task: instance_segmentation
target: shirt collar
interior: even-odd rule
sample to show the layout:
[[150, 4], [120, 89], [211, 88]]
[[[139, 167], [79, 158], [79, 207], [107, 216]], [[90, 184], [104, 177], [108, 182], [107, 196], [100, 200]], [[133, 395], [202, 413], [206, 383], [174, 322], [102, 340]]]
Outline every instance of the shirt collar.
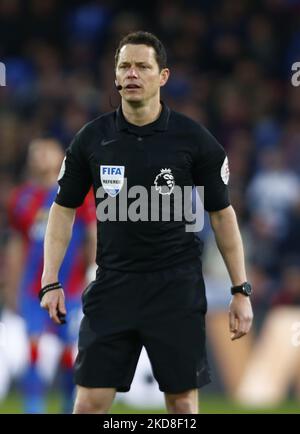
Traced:
[[159, 118], [153, 122], [149, 124], [142, 126], [138, 126], [130, 123], [126, 120], [122, 111], [121, 104], [116, 111], [116, 127], [118, 131], [124, 131], [126, 130], [138, 135], [149, 135], [154, 134], [155, 131], [165, 131], [168, 129], [168, 125], [170, 114], [170, 109], [166, 104], [161, 101], [162, 109]]

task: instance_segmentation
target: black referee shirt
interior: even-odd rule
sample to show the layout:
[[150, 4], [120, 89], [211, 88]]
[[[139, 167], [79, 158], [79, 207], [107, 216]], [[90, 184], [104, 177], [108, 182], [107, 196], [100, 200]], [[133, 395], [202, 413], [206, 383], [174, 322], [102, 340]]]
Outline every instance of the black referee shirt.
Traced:
[[[163, 195], [167, 195], [172, 203], [174, 194], [173, 187], [195, 186], [204, 186], [204, 206], [207, 211], [220, 210], [230, 205], [227, 188], [228, 174], [227, 158], [224, 149], [206, 129], [189, 118], [171, 110], [163, 103], [161, 114], [155, 122], [141, 127], [128, 123], [124, 117], [121, 107], [117, 110], [103, 115], [88, 123], [77, 133], [68, 149], [59, 177], [59, 189], [55, 202], [61, 206], [75, 208], [81, 205], [89, 189], [93, 185], [97, 210], [103, 200], [115, 201], [116, 205], [121, 202], [120, 195], [124, 193], [125, 185], [121, 183], [126, 178], [128, 191], [135, 186], [143, 186], [151, 198], [150, 190], [155, 191], [161, 200]], [[200, 241], [196, 234], [185, 230], [186, 220], [174, 221], [172, 211], [170, 221], [163, 221], [160, 214], [159, 221], [120, 221], [118, 211], [116, 221], [97, 221], [97, 264], [105, 268], [123, 271], [144, 272], [166, 268], [199, 258], [201, 251]], [[100, 197], [98, 192], [100, 187], [108, 192]], [[127, 208], [137, 199], [128, 198]]]

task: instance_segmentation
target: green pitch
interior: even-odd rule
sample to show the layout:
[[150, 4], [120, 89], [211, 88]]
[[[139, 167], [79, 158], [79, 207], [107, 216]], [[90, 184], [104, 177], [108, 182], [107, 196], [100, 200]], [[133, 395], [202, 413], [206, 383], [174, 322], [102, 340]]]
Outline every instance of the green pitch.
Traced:
[[[200, 404], [200, 412], [206, 414], [227, 414], [250, 413], [261, 413], [284, 414], [300, 414], [300, 402], [294, 401], [287, 401], [275, 408], [267, 408], [261, 409], [245, 408], [234, 403], [222, 396], [203, 395]], [[152, 414], [165, 413], [164, 408], [152, 409], [144, 409], [142, 410], [119, 403], [115, 403], [111, 412], [113, 414], [119, 413], [117, 414]], [[0, 414], [11, 413], [22, 413], [22, 406], [20, 396], [13, 392], [4, 402], [0, 403]], [[60, 400], [59, 395], [51, 394], [48, 399], [48, 413], [52, 414], [59, 413], [60, 405]]]

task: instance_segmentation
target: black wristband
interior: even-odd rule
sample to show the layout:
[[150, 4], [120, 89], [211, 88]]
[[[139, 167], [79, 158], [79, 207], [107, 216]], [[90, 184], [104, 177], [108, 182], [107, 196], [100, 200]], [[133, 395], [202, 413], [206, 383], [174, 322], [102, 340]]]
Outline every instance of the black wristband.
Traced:
[[44, 295], [48, 292], [52, 290], [61, 289], [62, 289], [62, 286], [60, 282], [54, 282], [56, 283], [49, 284], [41, 288], [38, 295], [40, 301], [41, 301]]

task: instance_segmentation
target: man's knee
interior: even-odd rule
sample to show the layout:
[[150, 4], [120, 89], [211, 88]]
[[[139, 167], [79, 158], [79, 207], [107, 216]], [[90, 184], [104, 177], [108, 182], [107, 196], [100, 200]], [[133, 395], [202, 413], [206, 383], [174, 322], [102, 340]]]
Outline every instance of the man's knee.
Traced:
[[195, 413], [195, 406], [191, 399], [187, 398], [178, 397], [173, 399], [169, 401], [169, 409], [171, 413], [176, 414], [191, 414]]
[[97, 388], [93, 389], [81, 387], [79, 386], [77, 390], [77, 394], [74, 406], [73, 414], [106, 414], [109, 410], [111, 406], [116, 392], [115, 389], [105, 388]]
[[89, 402], [81, 402], [80, 400], [76, 400], [75, 403], [74, 407], [73, 414], [106, 414], [106, 406], [102, 404]]
[[168, 412], [172, 414], [194, 414], [198, 413], [198, 394], [196, 390], [192, 390], [184, 393], [174, 394], [166, 394], [165, 396]]

